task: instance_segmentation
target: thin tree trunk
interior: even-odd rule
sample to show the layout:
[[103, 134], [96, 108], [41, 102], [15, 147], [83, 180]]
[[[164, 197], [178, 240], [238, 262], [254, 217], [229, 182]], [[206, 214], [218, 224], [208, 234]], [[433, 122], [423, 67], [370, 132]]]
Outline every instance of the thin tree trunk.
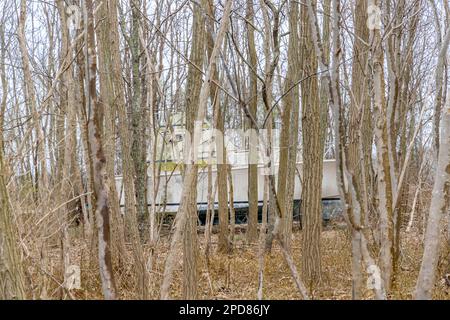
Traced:
[[228, 243], [229, 241], [229, 251], [233, 250], [234, 239], [235, 235], [235, 228], [236, 216], [234, 206], [234, 195], [233, 182], [232, 171], [232, 167], [230, 164], [227, 169], [227, 174], [229, 189], [229, 218], [230, 222], [229, 235]]
[[280, 156], [278, 178], [278, 187], [277, 191], [280, 199], [280, 205], [282, 209], [282, 228], [283, 240], [287, 250], [290, 252], [292, 232], [293, 206], [293, 200], [295, 177], [296, 160], [297, 150], [298, 130], [299, 88], [297, 84], [300, 73], [298, 69], [299, 60], [298, 55], [300, 54], [299, 49], [300, 39], [298, 33], [298, 21], [299, 17], [298, 4], [293, 0], [290, 5], [289, 16], [289, 28], [290, 32], [288, 52], [288, 69], [284, 86], [284, 90], [288, 92], [284, 99], [284, 109], [282, 117], [282, 127], [280, 137]]
[[[248, 200], [249, 206], [247, 228], [247, 241], [251, 243], [256, 241], [258, 236], [257, 230], [258, 222], [258, 169], [257, 138], [254, 132], [255, 127], [249, 119], [249, 129], [252, 129], [249, 139], [249, 154], [248, 177]], [[257, 75], [255, 74], [257, 71], [257, 56], [255, 42], [254, 27], [251, 25], [254, 21], [254, 17], [253, 0], [247, 0], [246, 19], [247, 19], [246, 28], [248, 40], [248, 46], [249, 62], [251, 70], [249, 71], [250, 75], [250, 94], [249, 111], [252, 117], [256, 119], [258, 101], [257, 96]]]
[[[431, 299], [435, 282], [437, 266], [439, 257], [440, 223], [448, 212], [450, 189], [450, 103], [443, 108], [439, 90], [437, 90], [437, 94], [435, 100], [435, 109], [442, 110], [441, 119], [441, 132], [439, 144], [439, 151], [438, 160], [430, 207], [425, 236], [424, 250], [421, 267], [418, 278], [414, 299]], [[443, 72], [443, 67], [450, 41], [450, 27], [441, 46], [436, 72], [436, 84], [438, 88], [442, 86]]]
[[131, 117], [132, 137], [131, 156], [133, 160], [135, 175], [135, 190], [137, 201], [137, 213], [141, 235], [144, 229], [145, 222], [148, 218], [147, 195], [147, 163], [145, 142], [146, 138], [144, 124], [144, 120], [146, 117], [146, 111], [143, 103], [144, 99], [143, 94], [142, 77], [141, 71], [142, 65], [142, 46], [140, 45], [139, 32], [141, 24], [140, 18], [142, 7], [142, 0], [130, 0], [130, 4], [132, 13], [132, 27], [130, 41], [130, 47], [132, 63], [132, 96]]
[[265, 245], [265, 241], [267, 229], [268, 193], [268, 181], [267, 177], [264, 177], [263, 203], [262, 212], [262, 220], [259, 237], [258, 263], [258, 287], [257, 296], [259, 300], [263, 299], [264, 272]]
[[116, 291], [111, 258], [110, 209], [109, 201], [105, 178], [111, 178], [106, 175], [105, 157], [101, 137], [101, 120], [100, 109], [96, 88], [96, 75], [97, 69], [94, 25], [93, 0], [86, 0], [85, 5], [87, 16], [85, 23], [86, 31], [86, 41], [87, 47], [86, 56], [88, 64], [86, 70], [86, 79], [89, 95], [86, 97], [89, 111], [91, 111], [92, 117], [89, 121], [88, 128], [90, 152], [92, 156], [93, 167], [94, 189], [96, 201], [96, 219], [98, 234], [98, 245], [100, 274], [104, 298], [109, 299], [116, 299]]
[[[72, 107], [75, 103], [74, 81], [71, 68], [63, 73], [61, 90], [60, 91], [63, 96], [61, 109], [67, 114], [67, 128], [65, 134], [65, 139], [63, 159], [63, 164], [61, 178], [61, 187], [60, 202], [64, 203], [71, 200], [74, 195], [70, 190], [70, 186], [72, 167], [74, 166], [72, 154], [75, 152], [76, 141], [74, 139], [74, 134], [76, 127], [76, 110]], [[69, 206], [62, 206], [59, 215], [61, 217], [62, 237], [62, 255], [64, 282], [66, 286], [69, 275], [67, 274], [70, 263], [70, 239], [68, 230], [70, 223], [67, 213]], [[70, 40], [67, 28], [62, 28], [62, 33], [61, 37], [62, 45], [62, 57], [73, 56], [69, 44]], [[67, 21], [64, 4], [61, 0], [57, 3], [61, 21], [61, 25], [67, 25]]]
[[[302, 224], [303, 231], [302, 240], [303, 247], [302, 260], [302, 272], [310, 287], [316, 286], [321, 281], [321, 253], [320, 248], [322, 220], [322, 210], [321, 199], [324, 145], [321, 136], [321, 108], [320, 104], [318, 82], [316, 77], [310, 77], [301, 83], [302, 97], [302, 113], [303, 163], [302, 204], [301, 202]], [[303, 78], [305, 78], [316, 73], [318, 68], [318, 64], [317, 57], [314, 50], [314, 41], [312, 37], [313, 31], [310, 22], [311, 18], [306, 7], [302, 7], [301, 13], [302, 29], [302, 57], [309, 57], [308, 59], [304, 59], [301, 67]], [[314, 11], [316, 8], [316, 1], [310, 1]]]
[[[347, 150], [347, 167], [350, 177], [348, 180], [353, 191], [351, 199], [352, 205], [349, 209], [357, 225], [361, 225], [366, 214], [365, 207], [361, 204], [368, 195], [364, 193], [363, 184], [364, 177], [362, 167], [364, 165], [361, 145], [362, 133], [362, 127], [360, 124], [365, 113], [369, 113], [370, 104], [367, 84], [364, 80], [368, 57], [366, 43], [368, 42], [369, 34], [367, 26], [367, 1], [359, 1], [355, 3], [354, 16], [356, 20], [355, 33], [355, 42], [353, 50], [352, 79], [352, 102], [349, 113], [350, 121], [349, 130], [348, 134], [349, 138]], [[352, 239], [352, 269], [353, 281], [352, 298], [358, 300], [362, 298], [363, 280], [362, 266], [361, 233], [351, 227]], [[353, 209], [358, 207], [358, 211]]]
[[[377, 159], [378, 206], [380, 217], [380, 221], [379, 225], [381, 242], [380, 255], [382, 274], [386, 287], [386, 291], [389, 292], [392, 282], [393, 260], [393, 240], [394, 232], [392, 202], [392, 184], [388, 145], [387, 116], [387, 109], [385, 97], [384, 60], [381, 32], [377, 27], [370, 30], [371, 52], [371, 64], [373, 72], [373, 99], [376, 122], [374, 131], [377, 149]], [[368, 6], [379, 6], [379, 0], [368, 0]]]

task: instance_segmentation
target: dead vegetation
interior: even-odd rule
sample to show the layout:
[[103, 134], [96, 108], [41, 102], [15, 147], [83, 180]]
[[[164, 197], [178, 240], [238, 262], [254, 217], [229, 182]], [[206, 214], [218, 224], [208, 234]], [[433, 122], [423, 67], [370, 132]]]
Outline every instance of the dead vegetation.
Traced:
[[[199, 257], [199, 277], [198, 290], [200, 299], [257, 299], [258, 281], [258, 245], [246, 245], [245, 234], [239, 232], [236, 236], [236, 245], [231, 255], [215, 253], [217, 246], [217, 234], [212, 237], [213, 251], [208, 263], [203, 253]], [[311, 293], [311, 298], [318, 299], [348, 300], [352, 298], [351, 239], [347, 230], [337, 227], [328, 227], [322, 233], [322, 262], [324, 267], [322, 282]], [[416, 228], [402, 239], [402, 253], [399, 268], [389, 299], [412, 299], [420, 266], [420, 260], [423, 252], [422, 245], [423, 237]], [[265, 256], [263, 298], [268, 299], [279, 299], [288, 300], [301, 298], [291, 277], [289, 269], [285, 263], [278, 245], [275, 245], [271, 254]], [[72, 247], [71, 256], [74, 262], [79, 261], [82, 271], [82, 289], [72, 290], [71, 297], [64, 292], [66, 299], [101, 299], [102, 295], [98, 269], [94, 261], [89, 261], [89, 251], [84, 242], [76, 241]], [[131, 252], [129, 247], [127, 259], [121, 263], [122, 269], [115, 268], [115, 274], [121, 299], [137, 299]], [[168, 251], [168, 237], [163, 237], [157, 249], [156, 264], [150, 277], [149, 290], [151, 299], [158, 299], [165, 258]], [[438, 279], [434, 293], [434, 299], [450, 300], [450, 285], [448, 281], [449, 263], [444, 253], [440, 260]], [[177, 264], [170, 295], [175, 299], [182, 299], [182, 263]], [[301, 245], [301, 231], [293, 231], [292, 252], [295, 263], [300, 269]], [[60, 260], [58, 250], [54, 249], [52, 256], [52, 269], [57, 273], [60, 268], [58, 264]], [[49, 293], [54, 293], [53, 298], [57, 298], [61, 289], [54, 280]], [[364, 299], [373, 299], [373, 292], [367, 288], [364, 292]], [[176, 257], [182, 257], [182, 251], [180, 247], [176, 253]], [[204, 252], [202, 242], [199, 252]], [[149, 250], [148, 246], [144, 246], [147, 254]]]

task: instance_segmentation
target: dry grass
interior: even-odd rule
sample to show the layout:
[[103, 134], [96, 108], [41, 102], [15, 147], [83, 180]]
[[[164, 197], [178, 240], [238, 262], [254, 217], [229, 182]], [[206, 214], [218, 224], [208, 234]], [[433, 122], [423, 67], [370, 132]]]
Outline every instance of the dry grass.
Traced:
[[[200, 251], [199, 258], [199, 298], [204, 299], [257, 299], [258, 262], [257, 258], [258, 246], [245, 244], [245, 234], [237, 234], [235, 240], [235, 248], [232, 254], [224, 255], [216, 253], [214, 244], [208, 265], [203, 252], [204, 234], [199, 234]], [[329, 229], [322, 232], [322, 257], [323, 275], [321, 285], [313, 290], [311, 294], [314, 299], [335, 299], [340, 300], [351, 299], [352, 276], [351, 267], [350, 237], [347, 231], [342, 229]], [[422, 255], [422, 238], [415, 233], [405, 234], [402, 243], [402, 254], [398, 271], [390, 299], [411, 299], [413, 293]], [[292, 280], [289, 269], [284, 261], [279, 246], [275, 243], [271, 254], [266, 255], [264, 270], [264, 299], [299, 299], [300, 297]], [[95, 261], [89, 262], [89, 251], [83, 242], [76, 242], [72, 254], [76, 261], [80, 261], [82, 272], [82, 290], [77, 290], [72, 293], [76, 299], [102, 299], [101, 288]], [[131, 251], [125, 261], [121, 263], [122, 269], [116, 269], [116, 277], [121, 299], [137, 299], [134, 280]], [[155, 262], [149, 286], [150, 297], [154, 299], [159, 298], [159, 285], [161, 281], [165, 258], [168, 250], [168, 238], [163, 238], [156, 251], [158, 255], [153, 258]], [[448, 258], [443, 255], [439, 267], [439, 277], [435, 292], [435, 299], [449, 299], [450, 288], [444, 279], [449, 270]], [[175, 271], [172, 288], [172, 297], [177, 299], [182, 297], [182, 251], [180, 247], [178, 254], [178, 265]], [[300, 272], [301, 240], [301, 231], [293, 233], [293, 254], [296, 265]], [[369, 299], [373, 298], [371, 290], [365, 290], [364, 298]], [[217, 239], [213, 236], [213, 245]], [[53, 256], [57, 262], [57, 255]]]

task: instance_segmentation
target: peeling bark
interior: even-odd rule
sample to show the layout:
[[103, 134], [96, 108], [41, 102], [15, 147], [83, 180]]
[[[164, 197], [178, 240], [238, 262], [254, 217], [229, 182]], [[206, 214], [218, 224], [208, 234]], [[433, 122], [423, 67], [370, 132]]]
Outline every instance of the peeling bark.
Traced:
[[101, 133], [101, 114], [96, 87], [97, 60], [96, 53], [94, 25], [93, 0], [86, 0], [85, 5], [87, 16], [85, 24], [86, 30], [86, 40], [87, 48], [86, 56], [87, 60], [86, 75], [86, 84], [89, 94], [86, 98], [88, 106], [92, 116], [88, 124], [88, 132], [90, 152], [92, 156], [93, 168], [94, 191], [96, 200], [96, 209], [95, 213], [98, 236], [98, 243], [99, 265], [103, 294], [105, 299], [110, 300], [116, 298], [116, 291], [112, 263], [111, 252], [110, 207], [106, 181], [108, 178], [106, 172], [106, 160], [103, 148]]

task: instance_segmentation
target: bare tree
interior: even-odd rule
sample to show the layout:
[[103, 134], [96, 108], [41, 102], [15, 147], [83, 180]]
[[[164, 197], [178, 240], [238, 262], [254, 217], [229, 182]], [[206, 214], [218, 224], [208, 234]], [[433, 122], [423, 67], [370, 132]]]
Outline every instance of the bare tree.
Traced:
[[[248, 215], [247, 238], [248, 242], [254, 242], [257, 238], [258, 214], [258, 177], [257, 154], [257, 138], [254, 132], [254, 126], [252, 121], [248, 119], [248, 125], [250, 129], [253, 129], [249, 138], [249, 156], [248, 177], [248, 196], [249, 208]], [[256, 118], [258, 106], [258, 98], [257, 93], [258, 89], [257, 78], [257, 56], [255, 44], [254, 26], [252, 25], [254, 22], [254, 5], [253, 0], [247, 0], [246, 17], [246, 26], [248, 42], [247, 46], [248, 46], [250, 82], [250, 100], [249, 111], [252, 117]]]
[[[367, 125], [367, 120], [370, 115], [370, 102], [368, 98], [368, 87], [364, 79], [367, 70], [368, 54], [368, 49], [365, 43], [368, 43], [369, 33], [367, 26], [367, 1], [360, 1], [355, 3], [354, 12], [356, 23], [355, 29], [356, 33], [353, 48], [352, 81], [351, 96], [352, 94], [352, 103], [349, 110], [350, 124], [348, 130], [348, 147], [346, 151], [347, 157], [347, 169], [351, 177], [349, 181], [355, 191], [350, 193], [358, 200], [350, 198], [350, 202], [354, 203], [349, 209], [351, 215], [357, 225], [362, 225], [368, 210], [367, 200], [368, 196], [365, 187], [367, 183], [366, 173], [367, 169], [363, 145], [363, 140], [367, 131], [364, 125]], [[363, 276], [362, 269], [361, 233], [352, 227], [352, 263], [353, 285], [353, 299], [361, 299], [362, 295]], [[353, 210], [358, 204], [354, 202], [360, 203], [359, 210]]]
[[86, 56], [87, 60], [86, 75], [86, 85], [88, 92], [86, 99], [88, 109], [92, 113], [92, 117], [89, 121], [88, 128], [90, 153], [93, 157], [93, 171], [94, 189], [96, 200], [96, 220], [98, 232], [98, 246], [100, 275], [102, 282], [103, 296], [107, 299], [116, 299], [116, 292], [111, 257], [111, 252], [110, 207], [108, 193], [106, 189], [106, 160], [103, 149], [103, 143], [101, 137], [101, 112], [96, 89], [97, 69], [97, 63], [94, 26], [94, 9], [92, 0], [89, 0], [84, 3], [87, 14], [85, 22], [86, 38]]
[[415, 299], [431, 299], [436, 276], [436, 271], [438, 262], [440, 241], [440, 223], [445, 215], [448, 214], [448, 205], [450, 201], [448, 197], [450, 180], [450, 104], [446, 103], [446, 107], [442, 108], [442, 101], [439, 95], [443, 80], [443, 68], [450, 42], [450, 28], [449, 28], [441, 45], [436, 72], [436, 83], [438, 88], [435, 99], [435, 110], [442, 110], [441, 129], [438, 160], [429, 213], [425, 237], [424, 250], [421, 267], [417, 283], [415, 294]]
[[[321, 195], [321, 190], [323, 170], [323, 159], [324, 149], [323, 140], [321, 136], [321, 118], [322, 120], [318, 83], [317, 78], [313, 75], [317, 73], [318, 67], [318, 59], [315, 53], [314, 40], [312, 35], [314, 31], [311, 27], [311, 17], [308, 12], [309, 8], [303, 6], [301, 9], [302, 56], [311, 58], [302, 60], [301, 70], [302, 78], [308, 78], [301, 83], [302, 98], [302, 115], [303, 165], [302, 202], [301, 206], [303, 237], [302, 271], [310, 286], [315, 286], [321, 279], [321, 256], [320, 249], [322, 216]], [[312, 10], [316, 10], [316, 1], [311, 1]]]
[[294, 1], [290, 2], [289, 23], [289, 31], [291, 34], [289, 38], [288, 59], [288, 69], [284, 85], [284, 89], [287, 94], [284, 99], [284, 108], [282, 118], [282, 126], [280, 138], [280, 158], [278, 178], [278, 194], [282, 211], [283, 225], [282, 232], [287, 249], [290, 250], [292, 233], [293, 207], [293, 201], [295, 182], [295, 173], [297, 166], [297, 151], [299, 120], [299, 92], [298, 79], [300, 75], [299, 68], [299, 48], [300, 38], [298, 34], [298, 23], [299, 15], [298, 4]]

